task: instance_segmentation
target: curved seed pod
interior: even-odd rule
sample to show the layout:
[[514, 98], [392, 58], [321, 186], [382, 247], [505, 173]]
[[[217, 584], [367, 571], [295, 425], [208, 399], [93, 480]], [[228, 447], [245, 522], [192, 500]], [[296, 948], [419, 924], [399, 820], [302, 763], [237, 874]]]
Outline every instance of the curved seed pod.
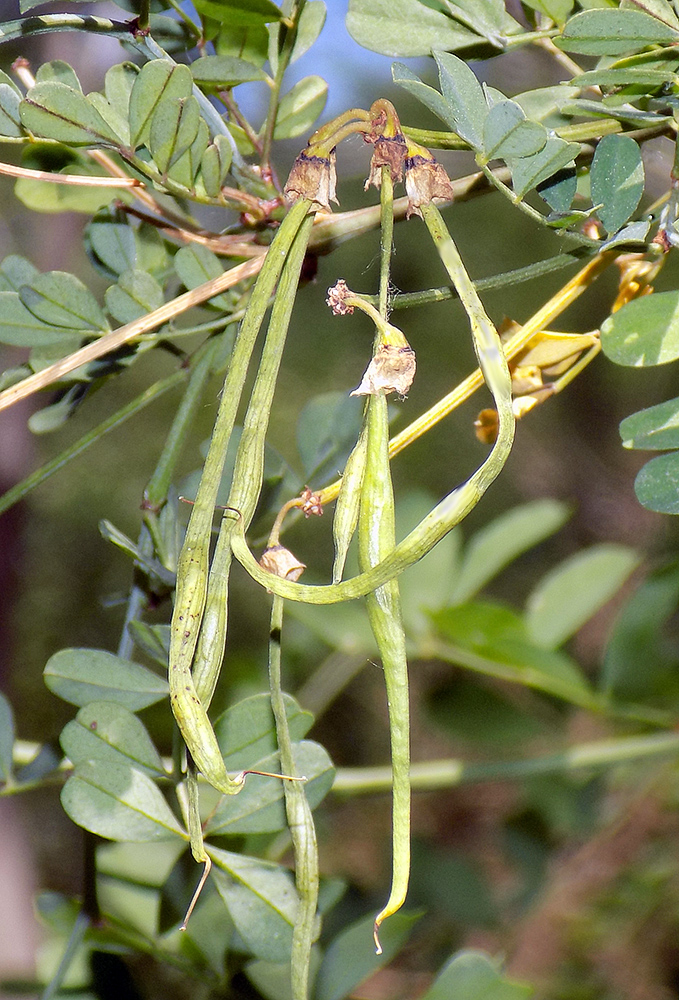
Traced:
[[333, 534], [335, 553], [333, 568], [333, 583], [339, 582], [342, 578], [348, 550], [358, 522], [360, 497], [367, 455], [367, 435], [364, 424], [355, 446], [346, 462], [337, 499], [333, 522]]
[[449, 531], [471, 511], [500, 473], [509, 455], [513, 443], [515, 422], [512, 406], [511, 381], [499, 336], [487, 315], [438, 210], [432, 205], [422, 205], [423, 216], [468, 315], [481, 370], [494, 399], [498, 414], [498, 429], [497, 440], [485, 461], [466, 482], [451, 492], [384, 558], [370, 569], [349, 580], [326, 586], [311, 586], [283, 580], [266, 573], [259, 565], [246, 545], [241, 518], [236, 523], [232, 537], [232, 548], [235, 556], [251, 576], [270, 591], [284, 598], [314, 604], [330, 604], [363, 596], [393, 578], [422, 557]]
[[[235, 463], [228, 503], [242, 512], [248, 525], [254, 511], [260, 494], [263, 475], [265, 443], [274, 391], [303, 261], [313, 221], [313, 215], [307, 215], [300, 224], [288, 251], [278, 285], [257, 375], [245, 417]], [[198, 694], [205, 706], [209, 705], [221, 668], [226, 644], [228, 583], [232, 556], [230, 542], [233, 520], [223, 517], [209, 575], [203, 615], [193, 663], [193, 676]]]
[[225, 794], [236, 794], [243, 788], [244, 776], [241, 772], [234, 777], [229, 776], [215, 735], [205, 709], [196, 692], [191, 671], [179, 665], [169, 671], [169, 679], [171, 707], [185, 743], [197, 767], [213, 787]]
[[209, 450], [178, 563], [176, 602], [172, 620], [170, 655], [171, 667], [178, 662], [190, 670], [206, 599], [211, 528], [218, 488], [228, 445], [254, 345], [273, 291], [286, 259], [288, 251], [310, 207], [310, 203], [302, 199], [293, 206], [283, 221], [268, 253], [253, 291], [247, 311], [234, 346]]
[[[229, 777], [204, 705], [197, 691], [191, 669], [200, 626], [208, 598], [208, 561], [214, 506], [227, 448], [255, 341], [272, 293], [300, 228], [308, 234], [311, 218], [307, 219], [310, 203], [303, 199], [296, 203], [285, 218], [275, 238], [252, 294], [249, 305], [235, 344], [209, 449], [178, 565], [176, 602], [172, 622], [169, 675], [172, 709], [187, 747], [198, 768], [215, 788], [227, 794], [235, 794], [243, 783]], [[220, 572], [220, 581], [209, 597], [210, 618], [206, 641], [200, 651], [206, 658], [200, 665], [197, 676], [202, 694], [211, 695], [220, 669], [224, 646], [226, 617], [223, 613], [224, 583], [225, 575]], [[228, 538], [221, 544], [224, 557], [230, 561]], [[254, 501], [248, 496], [254, 510]]]

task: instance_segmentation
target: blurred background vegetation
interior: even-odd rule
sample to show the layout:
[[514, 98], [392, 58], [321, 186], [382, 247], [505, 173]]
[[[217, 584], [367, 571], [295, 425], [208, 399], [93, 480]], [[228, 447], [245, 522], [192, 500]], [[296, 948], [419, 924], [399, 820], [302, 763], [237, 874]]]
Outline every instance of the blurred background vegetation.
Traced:
[[[675, 766], [631, 766], [625, 781], [594, 776], [538, 778], [415, 795], [414, 862], [410, 905], [429, 914], [398, 963], [366, 996], [416, 996], [430, 968], [463, 943], [506, 952], [517, 977], [550, 976], [550, 1000], [668, 1000], [679, 995], [679, 883], [676, 862], [678, 775]], [[16, 708], [18, 733], [27, 740], [55, 741], [72, 710], [45, 691], [41, 674], [49, 655], [66, 646], [117, 648], [130, 578], [130, 564], [100, 537], [96, 523], [105, 517], [132, 537], [138, 533], [140, 501], [178, 398], [170, 393], [42, 486], [0, 520], [0, 683]], [[645, 456], [622, 450], [617, 425], [627, 414], [673, 394], [674, 370], [669, 366], [640, 371], [618, 368], [601, 355], [566, 391], [520, 421], [514, 453], [499, 481], [462, 527], [465, 536], [518, 503], [549, 496], [572, 506], [572, 518], [555, 536], [519, 559], [489, 587], [488, 595], [520, 608], [537, 579], [556, 562], [598, 541], [622, 542], [637, 549], [644, 561], [627, 585], [574, 639], [569, 648], [588, 673], [596, 673], [615, 615], [644, 574], [676, 555], [677, 522], [639, 507], [632, 481]], [[611, 731], [601, 719], [490, 681], [480, 694], [460, 670], [433, 660], [411, 662], [414, 760], [453, 756], [481, 760], [549, 751], [555, 741], [593, 739]], [[342, 276], [351, 288], [373, 294], [378, 281], [378, 232], [349, 241], [318, 261], [317, 275], [299, 291], [269, 441], [293, 468], [300, 469], [294, 433], [303, 405], [320, 392], [358, 384], [372, 328], [366, 319], [335, 320], [325, 305], [326, 288]], [[390, 799], [381, 795], [370, 800], [330, 798], [318, 817], [324, 871], [351, 877], [351, 889], [328, 920], [336, 925], [375, 907], [387, 878]], [[293, 69], [297, 76], [320, 71], [331, 85], [326, 117], [384, 96], [394, 102], [404, 124], [438, 127], [425, 110], [391, 83], [388, 59], [360, 49], [345, 31], [345, 0], [333, 0], [320, 41]], [[0, 493], [141, 391], [150, 379], [174, 371], [175, 359], [152, 352], [123, 378], [109, 381], [55, 434], [32, 436], [25, 424], [36, 403], [30, 400], [0, 415]], [[560, 237], [535, 226], [496, 192], [444, 210], [472, 278], [486, 277], [553, 255], [562, 245]], [[466, 319], [457, 302], [402, 312], [398, 318], [418, 357], [418, 376], [407, 402], [395, 406], [395, 430], [451, 389], [474, 365]], [[4, 254], [24, 254], [42, 270], [57, 268], [77, 273], [96, 292], [104, 288], [81, 244], [87, 216], [31, 213], [13, 195], [13, 181], [0, 177], [0, 239]], [[477, 466], [487, 450], [474, 438], [473, 419], [488, 400], [480, 394], [395, 461], [396, 495], [439, 498]], [[369, 659], [312, 730], [338, 766], [385, 764], [389, 755], [381, 673]], [[81, 876], [80, 833], [60, 811], [56, 792], [11, 803], [30, 848], [23, 864], [35, 866], [34, 884], [77, 894]], [[267, 599], [239, 574], [242, 583], [231, 616], [231, 656], [217, 696], [219, 708], [262, 687], [266, 670]], [[118, 46], [91, 36], [60, 35], [26, 39], [0, 49], [4, 70], [19, 54], [35, 65], [56, 56], [76, 65], [86, 90], [100, 87], [106, 66], [119, 58]], [[392, 280], [401, 292], [445, 283], [445, 274], [419, 219], [397, 225]], [[553, 62], [523, 50], [473, 67], [479, 76], [511, 93], [559, 81]], [[492, 319], [525, 321], [567, 278], [562, 272], [483, 295]], [[321, 637], [293, 619], [286, 640], [286, 686], [294, 693], [333, 650]], [[358, 138], [340, 156], [338, 193], [343, 211], [377, 200], [377, 193], [362, 194], [369, 156]], [[610, 272], [563, 316], [559, 330], [593, 330], [608, 314], [617, 276]], [[290, 546], [304, 561], [330, 565], [332, 554], [321, 524], [291, 528]], [[671, 144], [660, 139], [645, 150], [649, 199], [664, 189], [671, 164]], [[205, 404], [181, 463], [184, 476], [200, 465], [199, 445], [210, 436], [215, 406]], [[302, 142], [280, 143], [275, 163], [284, 177]], [[452, 177], [472, 169], [467, 153], [440, 155]], [[657, 281], [657, 290], [678, 286], [676, 255]], [[406, 62], [433, 85], [434, 72], [424, 59]], [[18, 352], [0, 347], [1, 368], [18, 360]], [[13, 919], [1, 879], [2, 924]], [[8, 0], [1, 0], [3, 18], [19, 16]], [[614, 830], [604, 824], [609, 811], [621, 817]], [[212, 213], [209, 222], [217, 231], [227, 223]], [[205, 396], [217, 403], [218, 382]]]

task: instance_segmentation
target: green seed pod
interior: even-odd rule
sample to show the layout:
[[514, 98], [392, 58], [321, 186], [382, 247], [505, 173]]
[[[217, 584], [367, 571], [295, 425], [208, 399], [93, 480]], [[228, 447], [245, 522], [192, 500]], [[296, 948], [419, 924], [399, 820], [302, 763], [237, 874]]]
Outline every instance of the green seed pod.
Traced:
[[342, 477], [333, 520], [333, 534], [335, 553], [333, 568], [333, 583], [339, 582], [342, 578], [348, 550], [358, 522], [360, 497], [365, 468], [367, 452], [367, 436], [364, 425], [357, 442], [348, 459]]

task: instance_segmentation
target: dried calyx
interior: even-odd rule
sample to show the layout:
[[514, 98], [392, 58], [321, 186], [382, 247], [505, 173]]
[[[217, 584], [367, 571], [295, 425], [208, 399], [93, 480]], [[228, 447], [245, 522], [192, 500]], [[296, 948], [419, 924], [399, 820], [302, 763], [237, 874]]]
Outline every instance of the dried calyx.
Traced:
[[354, 396], [396, 392], [405, 398], [412, 383], [416, 369], [416, 361], [415, 354], [402, 332], [383, 318], [372, 305], [360, 296], [350, 290], [344, 280], [340, 280], [328, 290], [327, 303], [335, 315], [346, 315], [358, 308], [370, 316], [377, 329], [377, 340], [374, 355], [363, 376], [361, 384], [350, 394]]
[[414, 214], [421, 215], [420, 207], [435, 199], [449, 201], [453, 199], [453, 187], [444, 168], [426, 148], [414, 142], [404, 135], [395, 107], [386, 99], [377, 99], [368, 111], [351, 109], [316, 131], [294, 163], [285, 187], [285, 194], [288, 199], [308, 198], [319, 209], [330, 211], [330, 201], [337, 203], [336, 190], [335, 149], [339, 142], [353, 134], [361, 134], [366, 142], [373, 146], [369, 175], [364, 187], [381, 187], [382, 170], [387, 167], [393, 182], [403, 181], [409, 198], [407, 216]]

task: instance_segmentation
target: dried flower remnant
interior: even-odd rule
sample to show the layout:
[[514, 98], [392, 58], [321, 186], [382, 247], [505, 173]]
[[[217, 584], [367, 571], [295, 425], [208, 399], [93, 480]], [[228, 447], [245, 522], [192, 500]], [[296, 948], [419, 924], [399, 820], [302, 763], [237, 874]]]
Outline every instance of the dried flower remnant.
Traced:
[[497, 438], [499, 423], [498, 414], [496, 410], [492, 408], [488, 408], [479, 412], [474, 424], [475, 436], [482, 443], [488, 445], [494, 444]]
[[301, 502], [300, 506], [305, 518], [312, 516], [322, 516], [323, 512], [323, 508], [321, 495], [312, 491], [307, 485], [300, 495]]
[[314, 154], [313, 147], [307, 147], [296, 158], [287, 180], [284, 191], [286, 197], [290, 202], [302, 198], [307, 198], [327, 212], [331, 212], [330, 201], [338, 202], [336, 196], [336, 184], [335, 149], [331, 150], [327, 156]]
[[454, 196], [453, 186], [444, 168], [424, 146], [408, 141], [408, 156], [405, 162], [405, 176], [404, 181], [408, 199], [407, 218], [414, 214], [421, 216], [420, 206], [431, 203], [435, 199], [452, 201]]
[[335, 285], [329, 288], [326, 303], [331, 309], [334, 315], [347, 315], [352, 314], [355, 306], [347, 304], [346, 299], [353, 295], [344, 279], [338, 279]]
[[398, 115], [392, 103], [385, 99], [377, 99], [372, 105], [369, 112], [371, 129], [363, 132], [364, 141], [375, 146], [371, 160], [369, 177], [365, 183], [365, 191], [373, 184], [377, 189], [381, 187], [383, 166], [388, 168], [393, 182], [401, 181], [403, 174], [403, 170], [408, 152], [407, 141], [402, 131]]
[[302, 563], [286, 548], [279, 544], [266, 548], [259, 560], [260, 566], [268, 572], [293, 582], [297, 581], [307, 566]]
[[359, 386], [351, 392], [351, 396], [372, 395], [382, 393], [397, 392], [400, 396], [405, 397], [413, 381], [416, 369], [415, 352], [408, 346], [399, 346], [384, 343], [379, 346], [368, 367]]
[[365, 141], [369, 142], [374, 141], [374, 148], [371, 160], [369, 176], [364, 185], [364, 190], [368, 190], [371, 185], [378, 189], [381, 187], [382, 167], [389, 167], [392, 181], [396, 182], [402, 180], [404, 167], [408, 154], [408, 149], [405, 137], [401, 132], [392, 137], [382, 136], [374, 140], [369, 134], [364, 136]]

